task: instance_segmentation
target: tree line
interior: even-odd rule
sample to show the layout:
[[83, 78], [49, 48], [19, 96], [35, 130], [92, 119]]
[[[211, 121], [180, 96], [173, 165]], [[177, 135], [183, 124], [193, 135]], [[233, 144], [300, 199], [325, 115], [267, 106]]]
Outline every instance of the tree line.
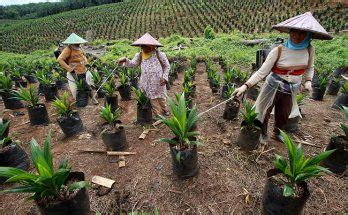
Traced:
[[67, 11], [72, 10], [94, 6], [105, 4], [121, 2], [123, 0], [63, 0], [59, 2], [53, 2], [33, 3], [21, 5], [0, 6], [0, 19], [29, 19], [42, 17]]

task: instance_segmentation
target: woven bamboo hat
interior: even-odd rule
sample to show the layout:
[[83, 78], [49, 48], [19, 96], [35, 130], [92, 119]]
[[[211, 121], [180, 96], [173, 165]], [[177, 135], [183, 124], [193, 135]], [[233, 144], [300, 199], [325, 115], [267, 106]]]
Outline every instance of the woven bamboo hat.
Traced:
[[133, 41], [132, 46], [136, 46], [149, 45], [154, 46], [163, 47], [163, 45], [148, 33], [145, 33], [145, 34], [134, 42]]
[[72, 33], [66, 40], [61, 43], [66, 44], [81, 44], [89, 42], [87, 41], [76, 34], [74, 33]]
[[333, 39], [332, 35], [329, 34], [319, 23], [312, 15], [311, 12], [306, 12], [306, 13], [293, 17], [280, 23], [276, 25], [272, 26], [272, 28], [285, 33], [289, 33], [291, 29], [295, 29], [304, 31], [311, 32], [313, 33], [312, 38], [315, 39], [325, 40], [329, 40]]

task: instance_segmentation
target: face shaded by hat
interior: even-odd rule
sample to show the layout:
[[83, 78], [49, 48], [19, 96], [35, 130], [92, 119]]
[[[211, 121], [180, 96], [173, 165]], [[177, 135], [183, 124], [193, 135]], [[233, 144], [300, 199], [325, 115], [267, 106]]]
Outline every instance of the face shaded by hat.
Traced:
[[66, 40], [61, 43], [69, 45], [74, 45], [81, 44], [89, 42], [87, 41], [76, 34], [74, 33], [72, 33]]
[[319, 23], [312, 15], [310, 12], [306, 12], [306, 13], [293, 17], [280, 23], [276, 25], [272, 26], [272, 28], [285, 33], [290, 33], [292, 29], [294, 32], [295, 30], [308, 32], [312, 33], [311, 38], [315, 39], [326, 40], [330, 40], [333, 38]]
[[145, 33], [144, 35], [134, 42], [133, 41], [132, 46], [148, 46], [163, 47], [163, 45], [148, 33]]

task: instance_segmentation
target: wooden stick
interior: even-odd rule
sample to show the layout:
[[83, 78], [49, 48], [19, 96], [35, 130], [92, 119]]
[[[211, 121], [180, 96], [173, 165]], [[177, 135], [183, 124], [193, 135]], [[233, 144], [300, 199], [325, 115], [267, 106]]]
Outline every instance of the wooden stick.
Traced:
[[107, 155], [110, 156], [119, 156], [130, 155], [134, 155], [137, 153], [135, 152], [128, 152], [114, 151], [107, 151]]
[[78, 149], [78, 152], [81, 153], [106, 153], [106, 151], [104, 150], [100, 150], [86, 149]]
[[156, 126], [162, 123], [162, 122], [163, 121], [159, 120], [155, 122], [151, 125]]

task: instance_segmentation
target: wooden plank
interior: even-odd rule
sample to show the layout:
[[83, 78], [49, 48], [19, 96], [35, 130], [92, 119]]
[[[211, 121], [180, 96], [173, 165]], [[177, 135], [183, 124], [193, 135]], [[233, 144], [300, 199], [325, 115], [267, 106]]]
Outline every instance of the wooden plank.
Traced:
[[118, 162], [119, 168], [122, 168], [126, 166], [125, 160], [125, 156], [119, 156], [119, 164]]
[[155, 122], [151, 125], [156, 126], [162, 123], [162, 122], [163, 121], [159, 120]]
[[93, 176], [92, 179], [92, 183], [94, 183], [105, 187], [112, 188], [112, 186], [115, 182], [115, 181], [110, 179], [99, 176]]
[[150, 130], [149, 129], [145, 129], [139, 137], [139, 139], [144, 140], [146, 137]]
[[114, 151], [108, 151], [107, 154], [109, 156], [121, 156], [130, 155], [134, 155], [137, 153], [135, 152], [128, 152]]

